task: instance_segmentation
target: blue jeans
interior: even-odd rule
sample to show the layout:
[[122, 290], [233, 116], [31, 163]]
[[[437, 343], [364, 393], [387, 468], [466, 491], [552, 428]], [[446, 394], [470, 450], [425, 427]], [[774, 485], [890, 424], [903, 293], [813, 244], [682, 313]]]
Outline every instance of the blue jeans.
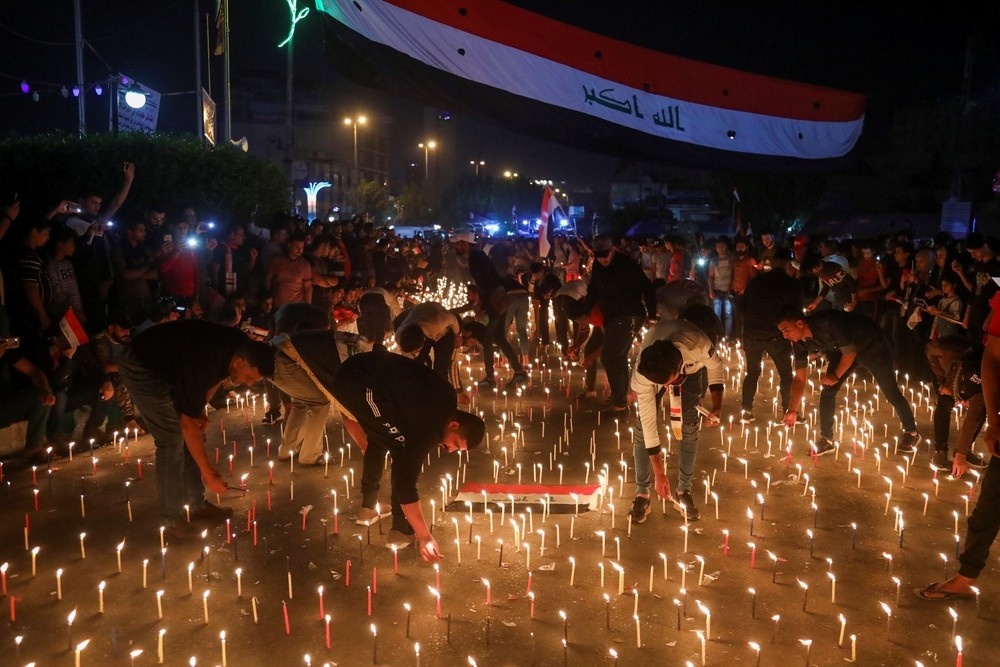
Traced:
[[[682, 416], [682, 438], [679, 444], [677, 492], [691, 491], [700, 429], [699, 422], [700, 416], [696, 409], [704, 393], [705, 373], [704, 369], [686, 377], [681, 388]], [[634, 460], [636, 480], [636, 494], [649, 495], [653, 480], [652, 463], [646, 449], [641, 424], [637, 417], [633, 417], [632, 427], [635, 438], [634, 451]]]
[[713, 306], [715, 313], [723, 324], [726, 338], [731, 338], [733, 334], [733, 303], [729, 292], [719, 291], [714, 291]]
[[155, 467], [161, 519], [168, 521], [177, 521], [183, 513], [185, 504], [195, 511], [205, 506], [204, 494], [205, 489], [200, 470], [188, 450], [181, 429], [181, 419], [171, 396], [170, 386], [158, 375], [145, 366], [127, 346], [118, 363], [121, 376], [142, 416], [155, 444]]
[[627, 406], [630, 373], [629, 364], [629, 354], [637, 331], [640, 324], [639, 317], [618, 317], [604, 323], [604, 338], [601, 354], [601, 361], [604, 367], [610, 389], [612, 405], [616, 407]]

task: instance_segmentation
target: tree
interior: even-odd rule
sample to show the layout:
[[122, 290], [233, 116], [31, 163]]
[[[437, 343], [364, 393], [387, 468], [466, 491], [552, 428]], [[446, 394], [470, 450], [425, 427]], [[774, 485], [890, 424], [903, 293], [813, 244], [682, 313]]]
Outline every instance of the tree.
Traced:
[[423, 187], [415, 184], [407, 184], [396, 199], [397, 213], [397, 221], [401, 224], [417, 226], [430, 224], [433, 220], [433, 211], [429, 204]]
[[205, 146], [196, 138], [137, 133], [133, 134], [92, 134], [83, 139], [59, 133], [6, 140], [0, 144], [0, 180], [6, 189], [16, 190], [23, 201], [40, 211], [61, 199], [75, 199], [88, 190], [108, 197], [120, 187], [122, 162], [133, 162], [136, 166], [136, 177], [126, 206], [140, 206], [153, 202], [162, 202], [171, 210], [192, 206], [202, 218], [225, 222], [250, 220], [252, 216], [263, 225], [289, 209], [290, 185], [287, 178], [278, 167], [229, 145]]
[[375, 221], [384, 220], [385, 216], [391, 209], [388, 188], [381, 182], [374, 180], [361, 180], [352, 188], [348, 190], [346, 197], [348, 205], [352, 207], [355, 214], [364, 215]]

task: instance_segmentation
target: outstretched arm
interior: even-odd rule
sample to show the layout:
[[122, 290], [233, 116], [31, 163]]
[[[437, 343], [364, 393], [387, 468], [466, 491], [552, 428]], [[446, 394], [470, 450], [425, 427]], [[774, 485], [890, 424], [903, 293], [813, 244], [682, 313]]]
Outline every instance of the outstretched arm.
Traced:
[[101, 213], [100, 220], [105, 223], [114, 216], [124, 203], [129, 193], [134, 179], [135, 169], [135, 165], [129, 162], [125, 162], [122, 169], [123, 177], [123, 183], [120, 189], [111, 200], [106, 210]]

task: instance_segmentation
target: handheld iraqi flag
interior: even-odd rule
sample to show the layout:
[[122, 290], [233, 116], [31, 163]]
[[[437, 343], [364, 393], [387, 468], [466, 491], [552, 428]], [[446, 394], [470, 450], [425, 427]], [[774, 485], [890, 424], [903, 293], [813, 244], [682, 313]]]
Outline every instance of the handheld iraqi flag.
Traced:
[[539, 257], [544, 258], [549, 256], [551, 249], [552, 225], [554, 222], [554, 213], [559, 207], [556, 197], [550, 187], [546, 184], [543, 193], [540, 216], [541, 222], [538, 229], [539, 239]]
[[669, 396], [669, 404], [670, 426], [671, 433], [675, 440], [680, 441], [683, 437], [683, 414], [681, 390], [681, 385], [669, 385], [667, 389]]
[[600, 485], [548, 485], [484, 484], [466, 483], [459, 491], [454, 500], [445, 506], [445, 511], [462, 512], [467, 511], [484, 512], [487, 508], [496, 510], [499, 504], [503, 503], [509, 508], [511, 503], [516, 507], [541, 507], [547, 504], [550, 513], [559, 514], [572, 513], [598, 508]]
[[52, 337], [52, 343], [50, 350], [54, 362], [58, 361], [59, 356], [72, 357], [77, 347], [89, 342], [89, 338], [72, 309], [69, 309], [60, 321], [58, 326], [58, 330]]

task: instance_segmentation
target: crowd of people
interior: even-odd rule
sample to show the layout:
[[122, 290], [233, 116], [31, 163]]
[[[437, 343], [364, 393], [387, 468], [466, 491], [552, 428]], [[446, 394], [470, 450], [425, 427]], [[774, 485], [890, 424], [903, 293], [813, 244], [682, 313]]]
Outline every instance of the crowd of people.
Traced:
[[[144, 337], [142, 360], [128, 342], [165, 323], [194, 320], [225, 328], [229, 366], [215, 373], [256, 384], [270, 399], [264, 422], [286, 421], [281, 456], [298, 456], [302, 464], [320, 463], [322, 427], [336, 398], [310, 370], [305, 381], [294, 368], [259, 360], [241, 346], [246, 341], [270, 341], [271, 350], [282, 350], [284, 336], [307, 330], [328, 330], [337, 361], [388, 347], [427, 366], [455, 392], [459, 405], [469, 399], [455, 369], [459, 351], [482, 347], [484, 372], [479, 388], [497, 387], [495, 347], [509, 366], [508, 389], [524, 383], [531, 358], [554, 352], [586, 369], [582, 400], [597, 400], [597, 363], [604, 367], [609, 395], [600, 407], [623, 417], [635, 412], [637, 492], [630, 516], [638, 524], [648, 517], [650, 488], [672, 498], [688, 520], [699, 519], [691, 491], [700, 423], [719, 423], [724, 388], [717, 346], [737, 343], [744, 357], [740, 420], [754, 422], [762, 358], [767, 355], [775, 365], [784, 425], [799, 421], [807, 360], [818, 353], [829, 363], [822, 384], [818, 437], [810, 445], [815, 456], [833, 451], [837, 391], [858, 368], [870, 374], [900, 417], [899, 451], [912, 452], [919, 442], [916, 422], [899, 387], [900, 378], [932, 387], [937, 403], [933, 424], [934, 465], [957, 476], [985, 462], [972, 446], [987, 417], [981, 382], [983, 342], [1000, 273], [997, 240], [972, 233], [960, 241], [944, 235], [916, 241], [904, 233], [861, 240], [776, 236], [619, 239], [603, 233], [592, 238], [557, 237], [548, 256], [539, 256], [537, 238], [479, 238], [463, 228], [447, 237], [405, 239], [358, 218], [344, 221], [289, 219], [260, 227], [252, 221], [212, 224], [190, 207], [176, 210], [128, 198], [136, 167], [124, 164], [121, 187], [105, 202], [101, 193], [87, 192], [41, 211], [9, 202], [0, 214], [0, 305], [0, 427], [23, 420], [29, 424], [23, 457], [33, 462], [63, 451], [73, 442], [108, 443], [111, 431], [159, 429], [175, 440], [185, 435], [183, 418], [163, 431], [163, 400], [193, 420], [203, 404], [225, 395], [213, 374], [209, 396], [190, 396], [182, 411], [176, 397], [149, 394], [143, 387], [154, 358], [150, 340], [184, 353], [163, 335]], [[657, 405], [664, 387], [668, 388], [676, 436], [681, 444], [676, 494], [658, 464]], [[457, 306], [428, 300], [426, 289], [441, 278], [468, 286], [468, 302]], [[178, 459], [172, 467], [205, 487], [204, 462]], [[951, 416], [957, 402], [970, 406], [954, 447], [949, 446]], [[367, 485], [365, 511], [378, 487], [373, 476]], [[700, 407], [706, 389], [712, 397], [710, 410]], [[645, 329], [634, 363], [632, 350]]]

